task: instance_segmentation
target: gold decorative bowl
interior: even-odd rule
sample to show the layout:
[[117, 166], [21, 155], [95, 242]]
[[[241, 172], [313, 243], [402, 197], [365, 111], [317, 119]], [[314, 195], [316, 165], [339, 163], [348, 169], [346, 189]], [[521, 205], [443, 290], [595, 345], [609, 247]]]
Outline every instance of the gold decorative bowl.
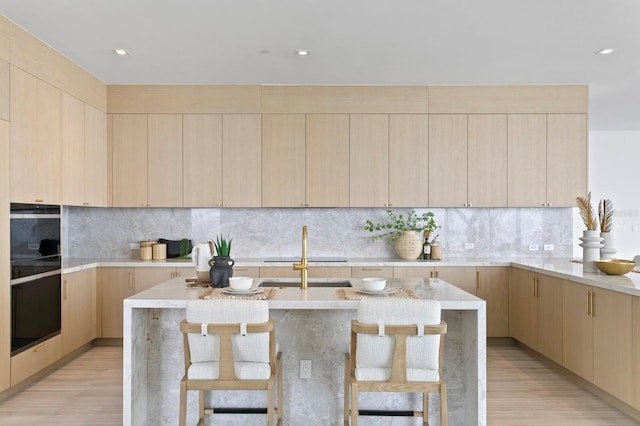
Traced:
[[600, 271], [610, 275], [622, 275], [627, 273], [631, 271], [636, 265], [634, 261], [618, 259], [607, 259], [603, 260], [595, 261], [596, 265]]

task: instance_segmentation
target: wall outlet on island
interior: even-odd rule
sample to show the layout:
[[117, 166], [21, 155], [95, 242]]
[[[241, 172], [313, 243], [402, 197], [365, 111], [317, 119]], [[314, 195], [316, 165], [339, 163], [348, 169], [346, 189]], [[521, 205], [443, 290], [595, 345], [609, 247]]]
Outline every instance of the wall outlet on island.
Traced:
[[464, 243], [464, 246], [465, 250], [473, 250], [475, 246], [474, 247], [474, 243]]
[[544, 251], [553, 251], [554, 249], [554, 245], [552, 244], [544, 244]]
[[136, 243], [130, 243], [130, 250], [135, 250], [140, 249], [140, 243], [134, 242]]
[[311, 377], [312, 361], [310, 360], [300, 360], [300, 378], [303, 379], [310, 379]]
[[536, 244], [530, 244], [529, 247], [529, 251], [538, 251], [538, 245]]

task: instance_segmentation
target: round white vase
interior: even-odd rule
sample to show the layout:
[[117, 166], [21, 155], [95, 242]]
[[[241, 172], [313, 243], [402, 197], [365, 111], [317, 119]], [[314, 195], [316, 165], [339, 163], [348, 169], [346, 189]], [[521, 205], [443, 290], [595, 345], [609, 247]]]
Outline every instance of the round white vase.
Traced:
[[603, 238], [602, 242], [603, 246], [600, 250], [600, 259], [612, 259], [617, 251], [614, 246], [615, 244], [614, 237], [612, 232], [601, 232], [599, 236]]
[[604, 245], [600, 242], [604, 239], [599, 236], [598, 231], [592, 230], [585, 230], [582, 237], [578, 238], [583, 242], [579, 244], [583, 249], [583, 272], [597, 272], [598, 270], [595, 261], [600, 259], [600, 250]]
[[422, 239], [416, 232], [412, 231], [404, 231], [395, 241], [395, 249], [400, 258], [407, 260], [414, 260], [418, 258], [422, 252], [423, 248]]

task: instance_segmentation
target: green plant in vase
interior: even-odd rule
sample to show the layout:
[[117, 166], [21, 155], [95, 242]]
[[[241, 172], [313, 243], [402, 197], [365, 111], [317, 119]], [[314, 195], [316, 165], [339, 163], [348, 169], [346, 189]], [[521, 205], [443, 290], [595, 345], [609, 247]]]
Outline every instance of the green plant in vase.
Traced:
[[214, 244], [217, 256], [222, 256], [229, 257], [232, 243], [232, 239], [230, 238], [225, 239], [222, 235], [217, 235]]

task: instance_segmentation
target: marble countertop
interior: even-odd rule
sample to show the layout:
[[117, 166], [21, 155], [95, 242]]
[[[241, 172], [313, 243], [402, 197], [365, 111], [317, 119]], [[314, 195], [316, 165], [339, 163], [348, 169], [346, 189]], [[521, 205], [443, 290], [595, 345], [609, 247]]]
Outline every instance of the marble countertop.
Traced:
[[[455, 258], [436, 261], [412, 260], [414, 261], [388, 258], [347, 258], [345, 262], [314, 262], [309, 266], [360, 267], [385, 266], [392, 267], [422, 266], [427, 267], [442, 267], [511, 266], [601, 288], [620, 292], [640, 297], [640, 273], [634, 272], [619, 276], [611, 276], [600, 272], [592, 273], [583, 272], [582, 264], [574, 262], [572, 258], [488, 258]], [[99, 259], [63, 259], [63, 274], [98, 267], [194, 267], [189, 261], [164, 260], [160, 261], [143, 261], [136, 259], [113, 259], [103, 258]], [[291, 262], [265, 262], [260, 258], [235, 259], [235, 266], [242, 267], [291, 267]]]
[[[339, 288], [326, 288], [314, 287], [303, 290], [297, 287], [277, 288], [274, 298], [267, 300], [270, 309], [321, 310], [356, 309], [359, 301], [340, 298], [337, 292]], [[433, 280], [425, 284], [422, 279], [390, 279], [386, 281], [388, 287], [412, 289], [419, 297], [427, 299], [440, 300], [442, 309], [449, 310], [477, 310], [486, 303], [483, 300], [463, 291], [456, 287], [442, 280]], [[133, 308], [186, 308], [186, 301], [197, 299], [209, 289], [202, 287], [187, 287], [184, 278], [175, 278], [125, 299], [125, 306]], [[351, 283], [356, 288], [361, 285], [361, 279], [351, 278]], [[263, 279], [255, 279], [255, 285], [259, 285]]]

